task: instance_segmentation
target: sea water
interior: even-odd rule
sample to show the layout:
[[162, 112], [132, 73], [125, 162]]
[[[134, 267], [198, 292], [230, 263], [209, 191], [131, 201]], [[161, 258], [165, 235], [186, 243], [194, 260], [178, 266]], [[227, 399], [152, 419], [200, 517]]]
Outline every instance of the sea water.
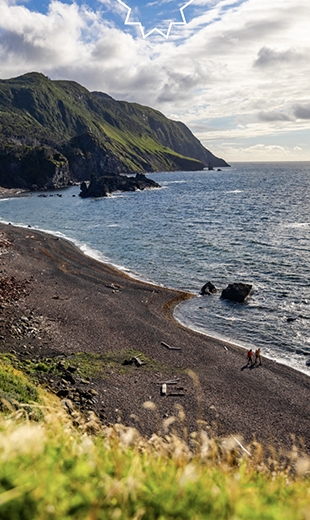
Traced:
[[[44, 198], [39, 193], [0, 201], [0, 220], [44, 230], [71, 239], [87, 254], [117, 267], [133, 276], [165, 286], [191, 292], [195, 296], [175, 309], [175, 318], [185, 325], [203, 333], [220, 338], [245, 347], [261, 347], [263, 355], [297, 369], [310, 375], [310, 189], [310, 163], [242, 163], [217, 171], [155, 173], [149, 176], [160, 184], [162, 188], [146, 191], [122, 193], [100, 199], [80, 199], [78, 186], [55, 192], [47, 192]], [[221, 299], [221, 290], [233, 281], [253, 284], [253, 292], [247, 303], [237, 304]], [[199, 291], [206, 281], [211, 281], [219, 290], [214, 296], [200, 296]]]

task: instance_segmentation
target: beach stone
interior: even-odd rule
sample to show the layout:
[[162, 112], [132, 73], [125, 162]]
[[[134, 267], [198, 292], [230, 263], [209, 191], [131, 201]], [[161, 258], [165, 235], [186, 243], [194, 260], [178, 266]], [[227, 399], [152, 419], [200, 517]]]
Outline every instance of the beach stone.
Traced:
[[62, 389], [60, 390], [55, 394], [59, 397], [67, 397], [69, 393], [69, 390], [67, 389]]
[[65, 380], [71, 383], [71, 384], [75, 384], [75, 380], [72, 376], [72, 375], [69, 371], [65, 371], [62, 376], [64, 380]]
[[72, 401], [68, 399], [64, 399], [60, 401], [62, 405], [70, 414], [74, 412], [74, 407]]
[[205, 295], [215, 294], [217, 291], [216, 287], [209, 281], [205, 284], [204, 284], [200, 291], [200, 294]]
[[228, 285], [227, 288], [223, 289], [222, 291], [221, 298], [229, 300], [235, 302], [242, 303], [247, 300], [250, 295], [252, 291], [253, 285], [240, 282], [238, 283], [233, 283]]

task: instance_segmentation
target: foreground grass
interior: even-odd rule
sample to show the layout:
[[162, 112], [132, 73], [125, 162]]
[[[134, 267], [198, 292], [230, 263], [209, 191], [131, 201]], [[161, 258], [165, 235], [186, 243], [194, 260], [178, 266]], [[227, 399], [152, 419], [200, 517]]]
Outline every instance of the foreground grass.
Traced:
[[[32, 388], [21, 374], [1, 362], [1, 375], [8, 371], [10, 382], [14, 379], [21, 395], [29, 399], [24, 407], [21, 402], [17, 406], [16, 395], [6, 381], [6, 395], [0, 421], [0, 519], [10, 520], [121, 519], [209, 519], [306, 520], [310, 518], [310, 494], [309, 461], [294, 448], [289, 456], [264, 451], [260, 445], [254, 443], [244, 448], [238, 438], [211, 439], [201, 424], [197, 433], [183, 439], [173, 434], [173, 427], [183, 421], [182, 407], [177, 407], [175, 419], [167, 419], [162, 426], [162, 433], [145, 440], [133, 429], [118, 425], [101, 427], [94, 416], [83, 418], [77, 413], [73, 424], [56, 399], [40, 390], [34, 395]], [[35, 414], [36, 421], [30, 419], [31, 409], [39, 409], [41, 414]], [[11, 408], [7, 401], [13, 392], [15, 406]]]

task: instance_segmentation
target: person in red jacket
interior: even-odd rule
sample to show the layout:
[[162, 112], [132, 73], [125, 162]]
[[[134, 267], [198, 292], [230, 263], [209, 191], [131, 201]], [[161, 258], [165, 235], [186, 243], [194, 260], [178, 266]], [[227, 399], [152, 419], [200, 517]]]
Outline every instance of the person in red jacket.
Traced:
[[253, 364], [253, 353], [252, 349], [249, 349], [247, 353], [247, 367], [250, 364], [251, 367]]

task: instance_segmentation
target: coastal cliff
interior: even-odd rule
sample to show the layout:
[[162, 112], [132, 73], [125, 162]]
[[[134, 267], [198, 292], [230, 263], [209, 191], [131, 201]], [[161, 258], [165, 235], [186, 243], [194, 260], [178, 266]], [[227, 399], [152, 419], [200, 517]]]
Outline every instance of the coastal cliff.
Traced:
[[183, 123], [170, 120], [158, 111], [138, 104], [115, 100], [106, 94], [99, 92], [91, 92], [74, 81], [53, 81], [42, 74], [34, 72], [12, 79], [0, 80], [0, 185], [7, 188], [37, 189], [60, 188], [78, 182], [90, 180], [91, 174], [100, 177], [111, 172], [115, 174], [181, 170], [200, 170], [210, 164], [214, 167], [224, 167], [228, 165], [224, 160], [216, 157], [206, 149]]

